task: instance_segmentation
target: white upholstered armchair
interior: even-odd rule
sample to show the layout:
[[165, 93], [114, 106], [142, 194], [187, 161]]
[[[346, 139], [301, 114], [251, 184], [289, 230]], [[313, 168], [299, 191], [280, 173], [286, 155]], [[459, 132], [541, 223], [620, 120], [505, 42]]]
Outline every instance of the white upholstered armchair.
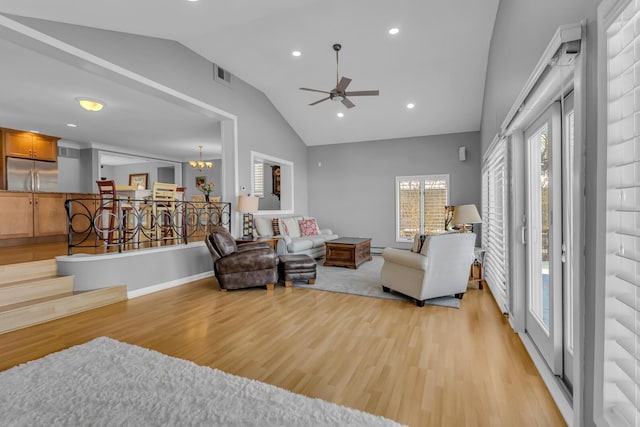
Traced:
[[461, 299], [467, 288], [470, 267], [474, 260], [474, 248], [476, 235], [472, 233], [457, 233], [428, 236], [425, 239], [421, 251], [417, 253], [393, 248], [385, 248], [382, 254], [384, 262], [381, 272], [381, 280], [384, 292], [388, 292], [392, 289], [415, 299], [418, 306], [423, 307], [426, 299], [444, 296], [453, 295]]

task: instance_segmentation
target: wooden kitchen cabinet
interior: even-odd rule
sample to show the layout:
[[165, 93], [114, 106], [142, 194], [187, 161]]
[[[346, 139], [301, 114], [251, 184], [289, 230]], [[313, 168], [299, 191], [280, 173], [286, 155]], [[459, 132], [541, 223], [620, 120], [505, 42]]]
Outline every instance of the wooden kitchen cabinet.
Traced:
[[34, 236], [51, 236], [67, 234], [67, 216], [64, 204], [66, 199], [66, 194], [62, 193], [33, 193], [33, 208]]
[[33, 237], [33, 193], [15, 192], [0, 192], [0, 239]]
[[41, 193], [19, 192], [0, 192], [0, 239], [24, 238], [33, 237], [58, 236], [67, 235], [67, 216], [64, 204], [66, 197], [66, 193]]
[[6, 128], [2, 130], [4, 142], [4, 156], [9, 157], [15, 157], [51, 161], [57, 161], [57, 142], [59, 138], [23, 131], [19, 131]]

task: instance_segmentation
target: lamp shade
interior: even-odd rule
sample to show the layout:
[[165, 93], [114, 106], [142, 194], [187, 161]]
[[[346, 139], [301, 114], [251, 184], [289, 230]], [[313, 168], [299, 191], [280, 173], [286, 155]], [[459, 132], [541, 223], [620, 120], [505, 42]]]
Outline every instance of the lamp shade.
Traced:
[[470, 224], [481, 223], [482, 220], [475, 205], [471, 204], [465, 205], [456, 206], [453, 213], [453, 218], [452, 223], [457, 225], [460, 224]]
[[253, 213], [258, 211], [259, 198], [255, 196], [248, 196], [250, 195], [245, 196], [241, 195], [242, 196], [238, 196], [237, 207], [237, 211], [243, 213]]

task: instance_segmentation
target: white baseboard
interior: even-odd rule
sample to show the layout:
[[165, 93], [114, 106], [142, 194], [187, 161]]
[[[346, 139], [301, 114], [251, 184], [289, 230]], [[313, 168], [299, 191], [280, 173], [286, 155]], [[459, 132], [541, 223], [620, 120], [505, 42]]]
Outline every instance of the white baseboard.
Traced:
[[519, 336], [539, 373], [568, 426], [573, 426], [573, 407], [572, 400], [565, 390], [558, 377], [553, 374], [535, 345], [527, 333], [518, 333]]
[[132, 299], [138, 297], [174, 287], [175, 287], [198, 280], [214, 276], [214, 272], [210, 271], [194, 275], [155, 285], [127, 292], [128, 299]]

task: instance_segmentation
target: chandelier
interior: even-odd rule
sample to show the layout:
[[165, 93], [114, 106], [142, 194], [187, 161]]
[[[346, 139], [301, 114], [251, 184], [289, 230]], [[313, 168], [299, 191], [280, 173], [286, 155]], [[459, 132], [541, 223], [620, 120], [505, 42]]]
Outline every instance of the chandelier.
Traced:
[[202, 160], [202, 151], [203, 145], [198, 145], [200, 152], [199, 160], [190, 160], [189, 163], [192, 168], [198, 168], [199, 171], [201, 171], [206, 167], [211, 169], [213, 165], [212, 162], [206, 162]]

